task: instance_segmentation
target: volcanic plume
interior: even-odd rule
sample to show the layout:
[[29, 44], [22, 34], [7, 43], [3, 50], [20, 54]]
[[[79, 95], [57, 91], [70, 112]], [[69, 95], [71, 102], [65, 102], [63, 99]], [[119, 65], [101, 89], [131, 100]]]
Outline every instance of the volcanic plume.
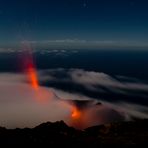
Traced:
[[[28, 103], [25, 107], [24, 102], [19, 104], [19, 107], [22, 106], [28, 109], [25, 112], [25, 116], [23, 115], [24, 111], [21, 110], [18, 114], [16, 111], [13, 115], [11, 110], [11, 116], [18, 116], [22, 118], [26, 121], [31, 120], [34, 124], [34, 120], [37, 123], [41, 122], [52, 121], [56, 121], [63, 120], [69, 125], [79, 129], [83, 129], [87, 127], [99, 124], [103, 124], [104, 122], [108, 122], [108, 116], [112, 116], [112, 114], [119, 119], [120, 115], [110, 109], [110, 108], [102, 106], [102, 104], [98, 104], [98, 100], [97, 102], [93, 100], [84, 100], [78, 101], [77, 99], [73, 100], [69, 100], [72, 99], [66, 100], [65, 100], [63, 96], [61, 100], [61, 94], [57, 94], [56, 90], [48, 87], [44, 87], [39, 85], [37, 68], [36, 67], [35, 61], [33, 56], [33, 52], [29, 44], [25, 42], [23, 44], [23, 51], [21, 56], [21, 60], [23, 64], [21, 64], [25, 78], [25, 85], [24, 87], [24, 83], [21, 91], [25, 91], [23, 93], [17, 92], [18, 97], [17, 95], [16, 97], [20, 99], [21, 98], [25, 98], [25, 100]], [[31, 113], [34, 115], [30, 116], [30, 114]], [[11, 120], [14, 121], [14, 119]], [[108, 112], [105, 111], [107, 110]], [[20, 96], [21, 93], [21, 97]]]
[[30, 46], [27, 42], [24, 42], [23, 45], [23, 53], [22, 58], [23, 66], [23, 70], [26, 74], [29, 82], [34, 89], [38, 89], [39, 87], [38, 79], [37, 74], [37, 72], [34, 60], [32, 53], [32, 50]]
[[47, 103], [47, 102], [52, 104], [52, 103], [48, 101], [50, 100], [51, 102], [51, 98], [56, 98], [56, 101], [53, 102], [58, 102], [61, 106], [65, 106], [69, 111], [70, 115], [71, 114], [68, 118], [71, 118], [69, 119], [68, 120], [69, 124], [78, 128], [81, 128], [82, 126], [82, 113], [81, 109], [80, 109], [73, 103], [69, 103], [68, 101], [60, 99], [59, 97], [54, 94], [55, 93], [50, 90], [48, 92], [46, 89], [46, 91], [39, 86], [38, 78], [37, 74], [37, 70], [35, 64], [35, 62], [33, 56], [32, 50], [30, 46], [27, 42], [24, 42], [23, 45], [23, 53], [22, 57], [23, 65], [23, 72], [24, 70], [26, 77], [27, 75], [27, 80], [32, 88], [33, 88], [35, 95], [36, 100], [40, 102], [43, 101], [41, 102]]

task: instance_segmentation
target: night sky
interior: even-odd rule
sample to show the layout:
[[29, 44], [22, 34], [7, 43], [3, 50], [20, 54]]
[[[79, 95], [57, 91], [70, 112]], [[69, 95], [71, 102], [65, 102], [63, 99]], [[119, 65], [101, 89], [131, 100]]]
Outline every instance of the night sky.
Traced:
[[18, 43], [23, 40], [36, 41], [59, 40], [63, 40], [68, 39], [72, 40], [76, 39], [81, 41], [85, 40], [90, 41], [98, 41], [109, 42], [115, 44], [121, 44], [121, 46], [125, 44], [128, 46], [130, 44], [134, 44], [138, 46], [148, 46], [147, 42], [148, 38], [148, 0], [22, 0], [24, 1], [16, 0], [1, 0], [0, 5], [0, 45]]

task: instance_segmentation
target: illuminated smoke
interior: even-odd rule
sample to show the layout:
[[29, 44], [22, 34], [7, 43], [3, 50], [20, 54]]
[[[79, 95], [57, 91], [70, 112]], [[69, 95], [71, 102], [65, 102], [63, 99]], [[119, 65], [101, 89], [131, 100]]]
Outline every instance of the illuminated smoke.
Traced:
[[[27, 42], [24, 42], [23, 45], [24, 53], [23, 51], [22, 57], [23, 65], [22, 63], [23, 71], [24, 71], [26, 76], [27, 76], [27, 81], [30, 85], [27, 89], [32, 89], [27, 92], [30, 92], [34, 94], [32, 97], [34, 99], [35, 97], [35, 102], [33, 102], [32, 106], [36, 106], [37, 105], [35, 112], [37, 112], [40, 114], [38, 111], [41, 107], [44, 110], [48, 109], [47, 110], [43, 115], [42, 113], [42, 119], [45, 115], [47, 120], [49, 121], [53, 119], [53, 118], [57, 120], [63, 120], [69, 125], [74, 127], [78, 129], [83, 129], [88, 127], [91, 126], [103, 123], [108, 119], [108, 115], [111, 116], [116, 113], [111, 113], [111, 114], [107, 112], [105, 114], [105, 110], [108, 110], [110, 113], [110, 109], [108, 109], [104, 107], [96, 105], [96, 102], [92, 101], [78, 101], [74, 100], [68, 101], [69, 100], [64, 100], [57, 96], [53, 91], [48, 88], [43, 87], [39, 86], [37, 72], [35, 64], [32, 53], [32, 50], [30, 46]], [[39, 106], [36, 104], [38, 102]], [[40, 112], [44, 112], [42, 111], [40, 110]], [[42, 103], [39, 102], [44, 102]], [[103, 115], [101, 114], [104, 113]]]
[[[64, 100], [64, 95], [61, 99], [61, 94], [55, 94], [56, 90], [48, 87], [41, 87], [40, 85], [36, 91], [30, 84], [24, 83], [25, 75], [21, 74], [16, 74], [0, 74], [0, 122], [1, 126], [4, 126], [10, 128], [14, 128], [18, 127], [20, 128], [29, 127], [33, 127], [41, 123], [49, 121], [53, 122], [57, 121], [62, 120], [69, 125], [79, 129], [83, 129], [91, 126], [101, 124], [108, 123], [112, 121], [124, 120], [123, 115], [116, 111], [111, 108], [111, 107], [100, 104], [93, 100], [89, 101], [84, 100], [80, 102], [80, 100]], [[75, 98], [79, 98], [76, 95]], [[71, 98], [69, 95], [69, 99]]]
[[[73, 100], [69, 102], [72, 106], [71, 117], [70, 115], [68, 123], [71, 127], [72, 126], [78, 129], [83, 129], [89, 126], [90, 124], [88, 111], [90, 107], [91, 108], [94, 102], [95, 101], [83, 101]], [[93, 124], [92, 122], [91, 124]]]

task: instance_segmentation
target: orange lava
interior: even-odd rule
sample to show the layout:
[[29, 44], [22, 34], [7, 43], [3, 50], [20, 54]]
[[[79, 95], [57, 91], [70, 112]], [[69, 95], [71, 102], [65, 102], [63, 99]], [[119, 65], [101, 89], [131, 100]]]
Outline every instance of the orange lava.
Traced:
[[82, 114], [80, 110], [79, 110], [75, 107], [73, 107], [73, 111], [71, 116], [72, 118], [72, 119], [76, 120], [80, 119]]
[[37, 74], [35, 68], [33, 66], [29, 66], [27, 69], [27, 73], [28, 75], [29, 81], [31, 85], [34, 89], [38, 89], [39, 85], [38, 83]]
[[74, 127], [78, 129], [83, 129], [84, 125], [84, 116], [83, 118], [84, 114], [83, 111], [76, 107], [77, 106], [72, 106], [72, 110], [71, 117], [69, 121], [69, 125]]
[[27, 74], [28, 80], [31, 85], [34, 90], [35, 88], [35, 90], [39, 88], [39, 85], [37, 75], [36, 68], [34, 62], [33, 54], [32, 53], [32, 49], [30, 45], [27, 41], [24, 41], [22, 44], [23, 54], [21, 58], [22, 59], [22, 63], [21, 67], [23, 67], [23, 71]]
[[45, 103], [49, 98], [50, 93], [46, 91], [43, 90], [45, 89], [41, 89], [38, 82], [37, 72], [35, 66], [31, 63], [29, 63], [26, 68], [26, 72], [28, 79], [28, 80], [30, 84], [33, 89], [34, 91], [35, 89], [35, 96], [37, 101], [41, 103]]

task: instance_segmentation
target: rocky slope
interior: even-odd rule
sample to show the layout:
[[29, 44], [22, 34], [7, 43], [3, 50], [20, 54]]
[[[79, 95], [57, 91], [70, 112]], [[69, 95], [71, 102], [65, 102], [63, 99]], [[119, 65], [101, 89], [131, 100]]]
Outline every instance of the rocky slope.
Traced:
[[37, 146], [49, 146], [53, 147], [57, 146], [66, 147], [80, 147], [89, 146], [93, 147], [116, 146], [132, 146], [141, 145], [145, 144], [148, 145], [148, 120], [136, 120], [138, 121], [112, 123], [99, 126], [96, 126], [88, 128], [82, 131], [74, 129], [74, 128], [68, 126], [62, 121], [57, 122], [53, 123], [50, 122], [44, 123], [32, 129], [27, 128], [23, 129], [12, 129], [0, 128], [0, 145], [6, 146], [7, 145], [13, 146], [13, 145], [21, 147], [22, 146], [28, 146], [32, 145]]

